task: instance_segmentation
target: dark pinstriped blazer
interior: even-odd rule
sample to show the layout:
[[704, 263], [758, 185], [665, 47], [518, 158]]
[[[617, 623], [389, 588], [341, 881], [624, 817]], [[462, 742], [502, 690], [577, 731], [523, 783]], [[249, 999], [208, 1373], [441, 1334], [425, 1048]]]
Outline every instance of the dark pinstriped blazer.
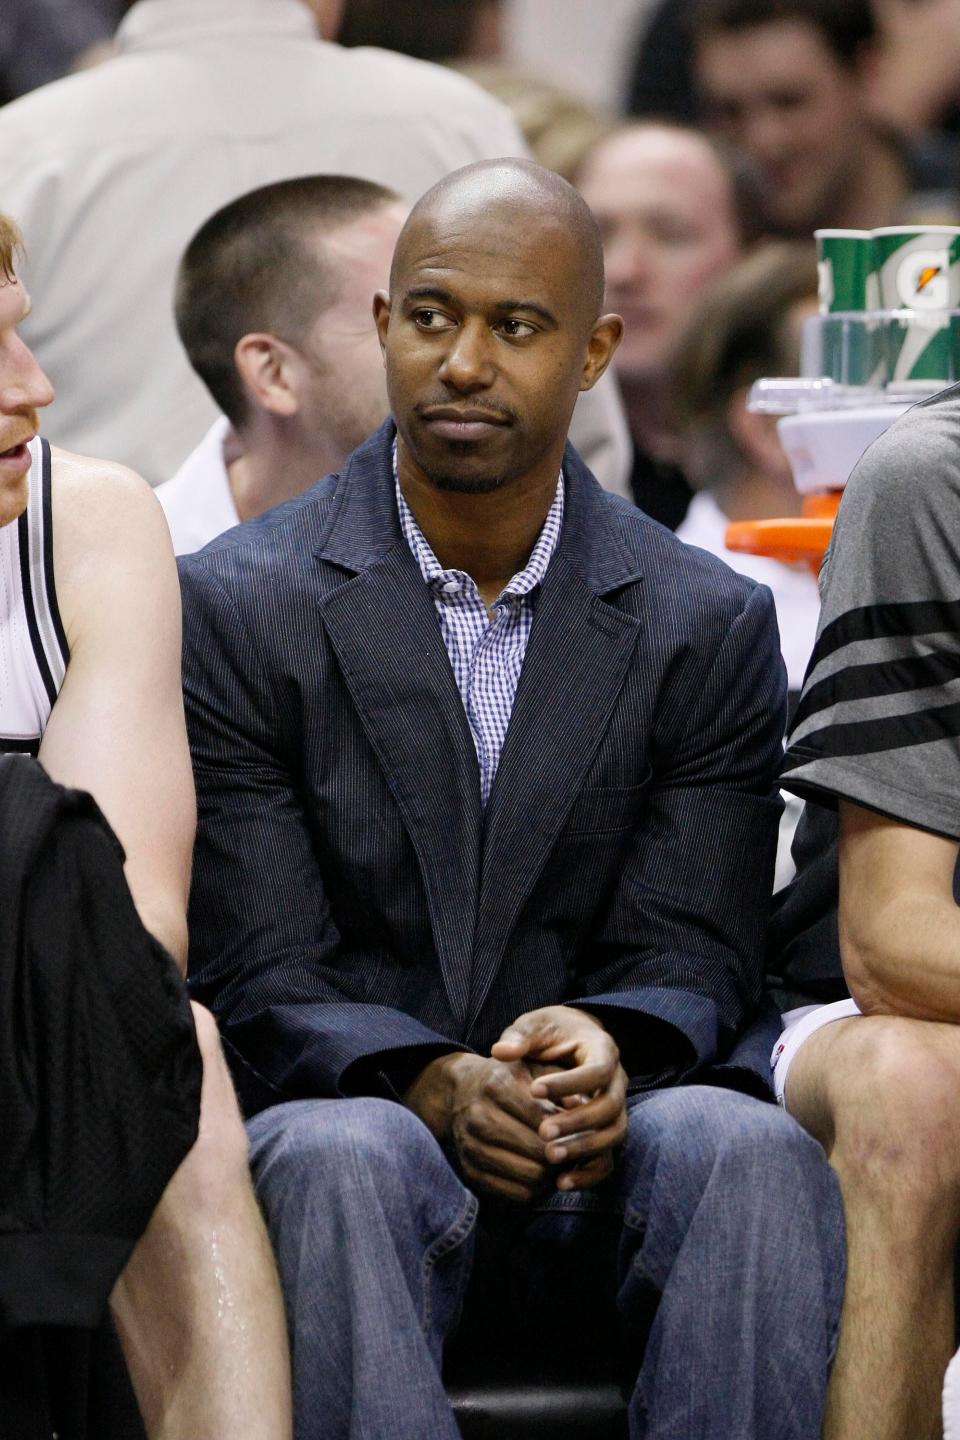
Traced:
[[[300, 497], [180, 562], [184, 604], [184, 684], [200, 811], [190, 912], [192, 989], [217, 1012], [247, 1110], [297, 1096], [392, 1092], [433, 1055], [464, 1045], [485, 1051], [516, 1015], [539, 1004], [583, 999], [616, 1036], [637, 1086], [714, 1075], [760, 1006], [762, 953], [779, 810], [773, 789], [783, 730], [784, 681], [770, 594], [604, 492], [568, 446], [564, 530], [541, 590], [512, 717], [486, 813], [481, 812], [476, 754], [429, 593], [399, 529], [390, 460], [393, 430], [390, 421], [331, 475]], [[770, 1031], [761, 1024], [731, 1061], [765, 1073]]]

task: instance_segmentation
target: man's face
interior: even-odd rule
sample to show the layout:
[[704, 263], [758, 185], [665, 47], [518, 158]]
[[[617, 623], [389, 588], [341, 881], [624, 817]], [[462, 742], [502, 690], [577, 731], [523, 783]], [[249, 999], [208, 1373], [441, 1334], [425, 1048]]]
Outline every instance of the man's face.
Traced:
[[27, 499], [27, 480], [30, 464], [27, 446], [40, 428], [36, 409], [52, 402], [53, 389], [30, 351], [17, 333], [17, 327], [31, 308], [29, 298], [20, 280], [7, 281], [0, 275], [0, 527], [16, 519], [25, 507]]
[[776, 20], [736, 32], [708, 34], [698, 44], [696, 70], [707, 115], [714, 128], [755, 162], [767, 182], [771, 215], [782, 229], [807, 237], [817, 225], [832, 224], [832, 214], [857, 163], [865, 131], [865, 122], [858, 71], [840, 61], [815, 27], [800, 20]]
[[360, 218], [337, 231], [317, 238], [320, 262], [326, 267], [333, 262], [342, 276], [339, 298], [319, 315], [300, 349], [306, 363], [299, 376], [299, 411], [307, 433], [323, 434], [344, 458], [384, 421], [389, 410], [382, 357], [372, 314], [373, 295], [387, 286], [394, 247], [407, 212], [395, 203]]
[[583, 379], [593, 316], [585, 317], [577, 244], [559, 218], [488, 201], [484, 204], [448, 204], [415, 222], [402, 241], [390, 300], [378, 296], [377, 322], [384, 351], [390, 404], [402, 442], [424, 475], [439, 489], [476, 493], [493, 490], [559, 463], [569, 419]]
[[645, 127], [624, 129], [598, 145], [587, 161], [577, 185], [598, 220], [604, 244], [607, 307], [624, 316], [625, 334], [616, 358], [617, 371], [626, 379], [658, 380], [670, 370], [679, 339], [707, 284], [731, 266], [741, 248], [729, 178], [708, 144], [691, 132]]

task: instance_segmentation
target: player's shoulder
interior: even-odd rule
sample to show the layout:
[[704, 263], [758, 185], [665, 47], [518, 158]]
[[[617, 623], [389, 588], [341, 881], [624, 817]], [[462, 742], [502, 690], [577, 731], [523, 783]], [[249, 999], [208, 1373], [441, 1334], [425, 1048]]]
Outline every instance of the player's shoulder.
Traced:
[[63, 611], [80, 615], [86, 608], [86, 595], [101, 595], [108, 589], [119, 601], [123, 594], [142, 597], [168, 590], [176, 575], [172, 546], [164, 515], [147, 482], [125, 465], [51, 447], [51, 492], [54, 561], [57, 589]]
[[140, 533], [164, 528], [162, 511], [151, 488], [139, 474], [121, 463], [87, 456], [51, 445], [51, 491], [55, 525], [87, 534], [126, 535], [134, 542]]
[[945, 498], [960, 495], [960, 384], [949, 388], [913, 406], [894, 421], [882, 435], [869, 446], [854, 469], [845, 491], [842, 513], [873, 511], [879, 508], [888, 510], [892, 521], [922, 512], [939, 510]]

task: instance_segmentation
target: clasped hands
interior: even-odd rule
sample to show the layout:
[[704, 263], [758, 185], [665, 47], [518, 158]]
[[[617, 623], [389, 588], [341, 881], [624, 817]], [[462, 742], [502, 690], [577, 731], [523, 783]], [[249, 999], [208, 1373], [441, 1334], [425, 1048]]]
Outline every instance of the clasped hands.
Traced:
[[505, 1029], [487, 1057], [461, 1052], [445, 1055], [427, 1064], [407, 1091], [403, 1101], [424, 1121], [439, 1140], [454, 1144], [464, 1176], [476, 1188], [519, 1203], [528, 1203], [555, 1188], [563, 1191], [594, 1186], [611, 1174], [614, 1147], [624, 1139], [627, 1122], [625, 1103], [627, 1081], [615, 1042], [593, 1015], [559, 1004], [525, 1013]]

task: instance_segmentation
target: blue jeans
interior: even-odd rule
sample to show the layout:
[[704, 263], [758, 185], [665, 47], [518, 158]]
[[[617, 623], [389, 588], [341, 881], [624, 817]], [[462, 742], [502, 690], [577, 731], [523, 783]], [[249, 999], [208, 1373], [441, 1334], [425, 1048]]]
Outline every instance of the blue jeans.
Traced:
[[[629, 1409], [632, 1440], [818, 1440], [827, 1378], [838, 1334], [844, 1271], [843, 1221], [838, 1188], [820, 1147], [777, 1107], [719, 1089], [691, 1086], [651, 1093], [630, 1103], [629, 1134], [613, 1177], [597, 1190], [555, 1195], [534, 1209], [484, 1203], [483, 1251], [499, 1251], [530, 1331], [550, 1315], [590, 1336], [613, 1316], [588, 1313], [606, 1304], [635, 1340], [639, 1375]], [[473, 1261], [479, 1205], [426, 1127], [401, 1105], [378, 1099], [292, 1102], [261, 1113], [248, 1124], [254, 1179], [276, 1249], [291, 1331], [297, 1440], [451, 1440], [459, 1436], [440, 1378], [443, 1342], [460, 1313]]]

